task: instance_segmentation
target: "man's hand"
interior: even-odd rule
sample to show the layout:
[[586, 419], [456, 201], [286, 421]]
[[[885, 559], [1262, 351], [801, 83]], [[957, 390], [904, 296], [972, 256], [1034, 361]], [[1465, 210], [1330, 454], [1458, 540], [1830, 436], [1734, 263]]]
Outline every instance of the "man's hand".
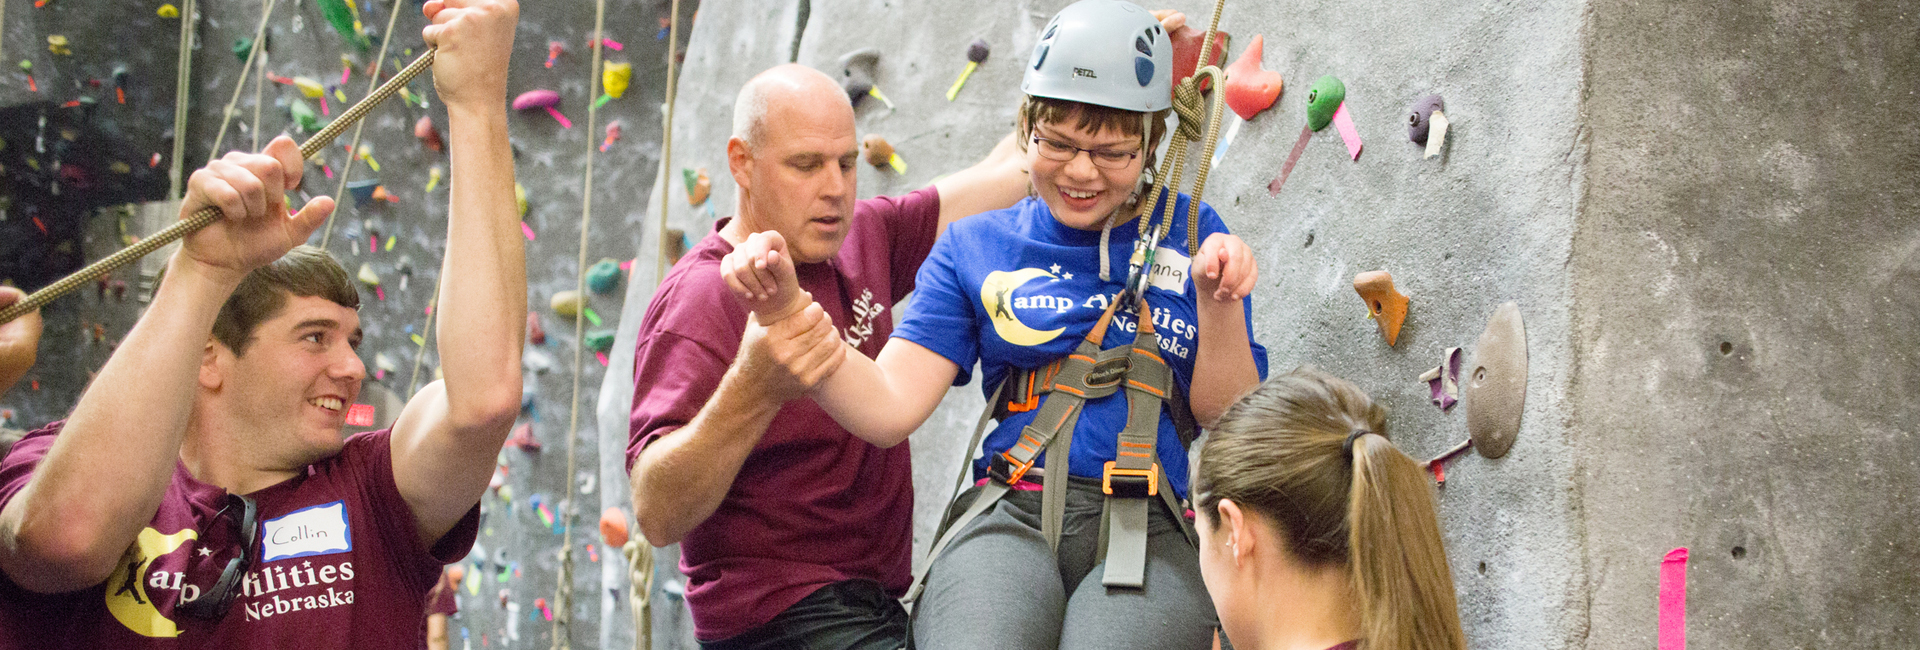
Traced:
[[304, 166], [298, 147], [290, 137], [283, 135], [274, 139], [261, 154], [232, 152], [191, 174], [181, 210], [182, 220], [208, 206], [220, 209], [221, 219], [186, 238], [180, 253], [184, 259], [236, 281], [253, 269], [271, 262], [305, 241], [335, 208], [330, 197], [313, 198], [296, 214], [289, 217], [284, 193], [299, 186]]
[[422, 36], [428, 45], [439, 47], [433, 66], [436, 92], [450, 106], [469, 103], [495, 104], [504, 101], [509, 58], [518, 17], [518, 4], [513, 0], [428, 0], [423, 7], [423, 15], [433, 23], [422, 29]]
[[1192, 266], [1196, 289], [1201, 296], [1217, 302], [1235, 302], [1251, 294], [1257, 283], [1258, 273], [1252, 250], [1239, 237], [1226, 233], [1214, 233], [1203, 242]]
[[720, 261], [720, 272], [731, 290], [752, 311], [757, 322], [764, 325], [771, 325], [797, 312], [811, 302], [811, 298], [798, 287], [794, 266], [783, 237], [778, 232], [768, 231], [751, 234]]
[[744, 335], [737, 362], [740, 373], [761, 383], [765, 394], [778, 403], [801, 397], [838, 369], [845, 358], [846, 349], [830, 319], [818, 304], [809, 302], [795, 315], [766, 326], [750, 321]]
[[[40, 312], [35, 310], [4, 324], [0, 324], [0, 394], [3, 394], [27, 372], [35, 362], [39, 340], [43, 325]], [[11, 287], [0, 287], [0, 310], [24, 299], [26, 294], [19, 289]]]
[[1150, 12], [1162, 25], [1167, 32], [1171, 32], [1185, 26], [1187, 21], [1186, 16], [1181, 11], [1170, 9], [1163, 9], [1161, 10], [1154, 10]]

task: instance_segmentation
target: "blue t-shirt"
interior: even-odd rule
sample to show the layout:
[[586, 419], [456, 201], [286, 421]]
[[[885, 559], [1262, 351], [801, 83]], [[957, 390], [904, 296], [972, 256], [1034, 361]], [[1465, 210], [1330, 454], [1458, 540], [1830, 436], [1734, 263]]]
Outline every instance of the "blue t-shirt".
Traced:
[[[1096, 324], [1111, 298], [1123, 287], [1138, 225], [1130, 221], [1115, 228], [1110, 238], [1111, 281], [1099, 279], [1099, 232], [1078, 230], [1057, 222], [1044, 203], [1031, 197], [1011, 207], [958, 220], [938, 239], [916, 279], [917, 290], [903, 321], [891, 335], [924, 346], [961, 367], [953, 385], [968, 384], [976, 360], [985, 373], [982, 389], [989, 397], [1011, 370], [1042, 367], [1072, 352]], [[1197, 345], [1196, 296], [1186, 249], [1186, 207], [1190, 198], [1179, 194], [1170, 229], [1159, 245], [1146, 296], [1163, 353], [1184, 396], [1190, 387]], [[1125, 390], [1087, 403], [1075, 428], [1069, 468], [1072, 475], [1100, 478], [1105, 462], [1116, 459], [1117, 437], [1128, 417]], [[1178, 495], [1187, 493], [1188, 463], [1169, 410], [1162, 410], [1156, 447], [1163, 468]], [[975, 477], [984, 476], [987, 459], [1011, 447], [1039, 410], [1010, 414], [985, 437], [983, 457], [975, 462]], [[1134, 313], [1119, 310], [1102, 343], [1103, 350], [1131, 344], [1138, 330]], [[1200, 204], [1200, 240], [1228, 230], [1213, 208]], [[1255, 342], [1251, 349], [1259, 376], [1266, 378], [1266, 350]], [[1252, 342], [1250, 297], [1243, 303]]]

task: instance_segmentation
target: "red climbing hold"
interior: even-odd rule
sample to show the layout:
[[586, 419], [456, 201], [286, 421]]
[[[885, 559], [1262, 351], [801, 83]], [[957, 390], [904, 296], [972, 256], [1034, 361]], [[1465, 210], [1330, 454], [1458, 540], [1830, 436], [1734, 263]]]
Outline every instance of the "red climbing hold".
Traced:
[[1263, 35], [1255, 35], [1238, 59], [1226, 68], [1227, 76], [1224, 99], [1228, 106], [1243, 119], [1250, 120], [1273, 104], [1282, 92], [1283, 82], [1280, 72], [1262, 69]]

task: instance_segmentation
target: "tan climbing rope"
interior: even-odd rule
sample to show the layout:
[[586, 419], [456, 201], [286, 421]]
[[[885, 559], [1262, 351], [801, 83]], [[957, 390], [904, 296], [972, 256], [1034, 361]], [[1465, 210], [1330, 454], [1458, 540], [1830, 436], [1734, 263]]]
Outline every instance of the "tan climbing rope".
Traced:
[[678, 31], [680, 8], [680, 0], [672, 0], [668, 45], [666, 57], [667, 74], [660, 181], [660, 196], [661, 202], [655, 282], [656, 286], [663, 281], [669, 267], [668, 218], [670, 207], [670, 194], [673, 129], [677, 91], [677, 73]]
[[[222, 112], [222, 120], [213, 145], [209, 151], [209, 164], [218, 157], [228, 127], [235, 113], [236, 107], [256, 59], [263, 49], [266, 28], [273, 11], [275, 0], [265, 0], [261, 17], [252, 42], [247, 59], [243, 65], [232, 95]], [[256, 93], [256, 113], [255, 136], [257, 150], [257, 137], [258, 94]]]
[[173, 142], [169, 175], [170, 184], [167, 198], [172, 201], [182, 198], [184, 189], [183, 162], [185, 142], [185, 132], [189, 108], [193, 34], [196, 11], [195, 0], [182, 0], [180, 8], [180, 41], [176, 72], [176, 110], [173, 128]]
[[[1139, 242], [1157, 242], [1170, 228], [1169, 214], [1159, 222], [1157, 232], [1150, 236], [1148, 221], [1169, 187], [1176, 193], [1182, 180], [1189, 141], [1204, 141], [1188, 208], [1187, 246], [1189, 257], [1198, 252], [1198, 210], [1210, 171], [1212, 156], [1217, 146], [1223, 113], [1225, 73], [1215, 64], [1198, 67], [1192, 75], [1175, 86], [1173, 104], [1177, 118], [1174, 138], [1155, 178], [1147, 199], [1139, 204], [1137, 215]], [[1225, 0], [1216, 0], [1210, 23], [1202, 42], [1200, 62], [1205, 63], [1210, 58]], [[1210, 97], [1202, 95], [1202, 80], [1210, 80], [1213, 91]], [[1142, 263], [1142, 251], [1136, 250], [1134, 263]], [[1149, 249], [1145, 261], [1149, 269], [1152, 253]], [[1172, 211], [1173, 197], [1168, 197], [1168, 212]], [[1204, 134], [1200, 127], [1206, 125]]]
[[[569, 426], [567, 430], [567, 463], [565, 499], [561, 503], [562, 537], [553, 621], [552, 648], [558, 650], [570, 649], [571, 635], [574, 561], [572, 543], [578, 508], [574, 501], [576, 497], [577, 450], [579, 435], [581, 377], [584, 371], [584, 327], [586, 309], [577, 309], [574, 318], [573, 366]], [[592, 209], [593, 165], [597, 148], [592, 138], [588, 136], [584, 164], [576, 295], [586, 296], [587, 261]], [[605, 10], [605, 0], [597, 0], [595, 23], [591, 47], [589, 97], [598, 97], [600, 92]], [[589, 134], [597, 122], [598, 101], [590, 102], [585, 125]]]
[[[374, 58], [368, 72], [370, 93], [378, 85], [380, 73], [399, 13], [400, 0], [395, 0], [390, 10], [389, 20], [378, 52]], [[340, 173], [334, 197], [337, 206], [341, 204], [355, 162], [359, 156], [358, 152], [364, 128], [364, 122], [357, 125], [347, 150], [348, 156]], [[328, 244], [339, 209], [330, 214], [323, 232], [320, 247], [324, 249]]]
[[[206, 207], [163, 230], [32, 293], [20, 301], [0, 311], [0, 323], [6, 323], [88, 283], [209, 225], [218, 220], [222, 214], [217, 208]], [[413, 62], [302, 144], [300, 150], [302, 157], [310, 157], [326, 146], [348, 126], [359, 121], [381, 102], [431, 66], [437, 49], [429, 49]]]

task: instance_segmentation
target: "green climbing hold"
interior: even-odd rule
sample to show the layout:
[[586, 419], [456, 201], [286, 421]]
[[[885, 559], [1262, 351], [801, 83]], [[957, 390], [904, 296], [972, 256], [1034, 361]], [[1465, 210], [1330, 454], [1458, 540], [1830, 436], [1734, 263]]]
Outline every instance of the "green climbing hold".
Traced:
[[295, 99], [290, 102], [289, 107], [291, 118], [303, 132], [318, 132], [322, 127], [320, 118], [309, 103], [303, 100]]
[[1344, 100], [1345, 89], [1343, 83], [1334, 76], [1326, 75], [1315, 81], [1310, 88], [1308, 99], [1308, 126], [1315, 131], [1323, 130], [1331, 121], [1334, 115]]
[[596, 263], [588, 270], [586, 280], [588, 286], [594, 293], [603, 295], [613, 293], [620, 285], [624, 274], [615, 260], [609, 259], [603, 259]]
[[370, 45], [370, 41], [358, 31], [359, 20], [346, 0], [318, 0], [323, 14], [328, 21], [341, 36], [361, 49], [367, 49]]
[[610, 352], [613, 347], [616, 330], [607, 329], [588, 332], [583, 339], [583, 344], [586, 348], [596, 352]]
[[[231, 50], [238, 60], [244, 63], [252, 52], [254, 41], [251, 37], [243, 37], [235, 40]], [[261, 49], [265, 49], [264, 42]]]

